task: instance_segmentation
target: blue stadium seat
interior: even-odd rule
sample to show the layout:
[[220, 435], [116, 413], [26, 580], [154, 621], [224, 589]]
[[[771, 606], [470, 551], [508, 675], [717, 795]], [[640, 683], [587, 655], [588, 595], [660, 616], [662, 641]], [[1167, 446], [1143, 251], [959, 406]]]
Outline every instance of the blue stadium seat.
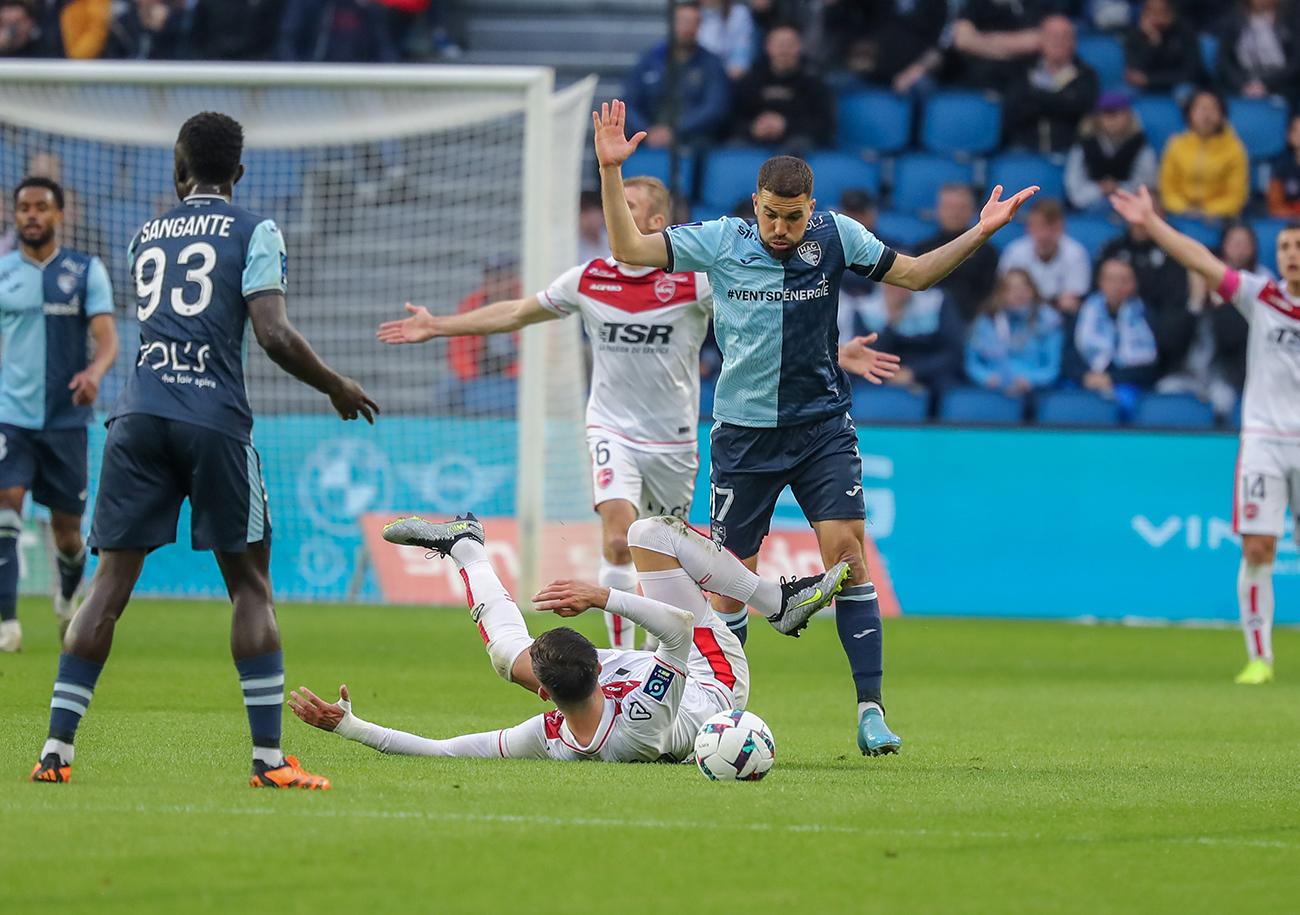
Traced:
[[1160, 95], [1149, 95], [1136, 98], [1133, 103], [1133, 108], [1141, 121], [1147, 137], [1157, 155], [1161, 154], [1168, 137], [1185, 130], [1185, 122], [1181, 110], [1172, 97]]
[[1287, 106], [1279, 99], [1273, 98], [1256, 99], [1237, 97], [1229, 100], [1229, 118], [1252, 160], [1270, 158], [1281, 152], [1285, 145], [1288, 116]]
[[943, 396], [939, 411], [940, 421], [947, 423], [1015, 424], [1021, 423], [1024, 413], [1024, 402], [1022, 397], [1013, 398], [996, 391], [971, 387], [949, 389]]
[[1258, 244], [1259, 262], [1275, 272], [1277, 271], [1276, 248], [1276, 240], [1279, 233], [1291, 220], [1283, 218], [1263, 218], [1252, 220], [1251, 224], [1258, 236]]
[[1230, 415], [1228, 422], [1230, 429], [1239, 430], [1242, 424], [1242, 401], [1239, 396]]
[[517, 407], [517, 382], [512, 378], [497, 377], [471, 380], [462, 385], [462, 398], [465, 411], [472, 414], [493, 415], [514, 415]]
[[912, 103], [910, 99], [885, 90], [871, 90], [843, 95], [838, 100], [838, 125], [837, 146], [841, 149], [855, 154], [867, 150], [884, 153], [895, 152], [909, 146], [912, 123]]
[[1077, 43], [1077, 54], [1087, 63], [1097, 70], [1103, 91], [1124, 89], [1125, 85], [1123, 77], [1125, 68], [1123, 51], [1118, 41], [1113, 36], [1097, 34], [1081, 36]]
[[91, 141], [72, 139], [62, 139], [55, 143], [53, 150], [60, 158], [62, 165], [62, 182], [65, 188], [73, 191], [83, 200], [91, 196], [111, 196], [115, 188], [121, 163], [120, 148]]
[[902, 155], [895, 161], [893, 192], [893, 207], [898, 210], [911, 211], [933, 208], [936, 204], [937, 192], [942, 185], [951, 182], [974, 183], [974, 169], [970, 163], [958, 163], [947, 157], [925, 153]]
[[1135, 426], [1151, 428], [1212, 428], [1215, 422], [1213, 407], [1189, 394], [1165, 394], [1147, 393], [1138, 399], [1132, 422]]
[[1219, 39], [1214, 33], [1203, 32], [1198, 35], [1202, 66], [1212, 79], [1218, 79], [1218, 55]]
[[1037, 199], [1051, 197], [1061, 201], [1065, 201], [1064, 164], [1046, 156], [1027, 153], [1009, 153], [990, 161], [987, 184], [990, 189], [997, 184], [1003, 185], [1005, 198], [1028, 186], [1039, 185], [1041, 189]]
[[[734, 206], [718, 207], [701, 204], [697, 204], [690, 207], [691, 220], [697, 222], [709, 221], [727, 216], [733, 215]], [[751, 210], [743, 218], [753, 220], [754, 216]]]
[[879, 211], [875, 232], [880, 237], [907, 248], [912, 248], [920, 242], [933, 236], [938, 232], [937, 224], [920, 218], [911, 214], [892, 211]]
[[1072, 215], [1067, 217], [1066, 226], [1067, 234], [1079, 241], [1088, 251], [1090, 258], [1095, 260], [1104, 244], [1111, 239], [1124, 234], [1123, 227], [1112, 222], [1105, 217], [1093, 216], [1078, 216]]
[[1105, 399], [1091, 391], [1081, 390], [1064, 390], [1044, 393], [1039, 397], [1037, 411], [1038, 423], [1046, 425], [1079, 426], [1101, 427], [1118, 425], [1119, 420], [1119, 407], [1115, 401]]
[[[647, 148], [644, 144], [625, 162], [622, 170], [625, 177], [648, 175], [659, 179], [669, 186], [670, 159], [669, 150]], [[692, 199], [694, 188], [693, 159], [690, 155], [684, 154], [679, 158], [678, 172], [680, 193], [688, 199]]]
[[920, 423], [925, 421], [928, 415], [929, 397], [926, 392], [915, 393], [909, 388], [885, 385], [876, 386], [864, 382], [853, 385], [853, 402], [849, 414], [854, 420], [866, 422], [887, 421], [906, 423]]
[[996, 233], [991, 240], [992, 244], [1001, 252], [1007, 245], [1026, 234], [1026, 225], [1022, 220], [1018, 219], [1013, 221]]
[[879, 195], [880, 179], [880, 169], [878, 163], [870, 163], [850, 154], [841, 152], [823, 152], [808, 156], [807, 161], [814, 174], [814, 196], [818, 201], [818, 210], [829, 210], [837, 204], [841, 193], [847, 188], [858, 188], [868, 190], [874, 195]]
[[1197, 218], [1182, 216], [1170, 216], [1167, 221], [1179, 231], [1193, 238], [1212, 249], [1218, 246], [1221, 229], [1216, 225], [1209, 223]]
[[710, 206], [730, 212], [738, 199], [751, 196], [755, 188], [758, 169], [770, 156], [766, 150], [754, 148], [725, 148], [710, 152], [706, 163], [701, 196], [702, 201]]
[[930, 96], [926, 103], [922, 127], [922, 145], [928, 152], [951, 155], [955, 153], [977, 155], [989, 152], [997, 148], [1001, 138], [1002, 107], [994, 95], [975, 92], [940, 92]]
[[701, 392], [700, 415], [701, 420], [711, 420], [713, 416], [713, 409], [716, 392], [716, 379], [701, 379]]

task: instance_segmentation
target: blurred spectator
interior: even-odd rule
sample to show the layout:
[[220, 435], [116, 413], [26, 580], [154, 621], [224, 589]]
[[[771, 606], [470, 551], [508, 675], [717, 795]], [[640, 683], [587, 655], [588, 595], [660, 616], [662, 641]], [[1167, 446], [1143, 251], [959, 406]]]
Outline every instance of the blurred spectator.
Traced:
[[1073, 333], [1074, 355], [1067, 363], [1074, 366], [1073, 374], [1085, 388], [1117, 399], [1126, 410], [1131, 408], [1140, 389], [1150, 387], [1155, 381], [1158, 352], [1155, 337], [1147, 319], [1145, 306], [1136, 291], [1136, 279], [1131, 267], [1118, 259], [1102, 263], [1099, 273], [1099, 289], [1085, 300], [1079, 310]]
[[1160, 170], [1160, 192], [1165, 209], [1176, 215], [1211, 217], [1231, 217], [1239, 214], [1246, 203], [1249, 185], [1248, 157], [1245, 148], [1226, 119], [1223, 101], [1214, 92], [1202, 90], [1195, 93], [1183, 106], [1189, 129], [1170, 138], [1165, 148]]
[[1042, 48], [1039, 26], [1043, 11], [1041, 3], [1036, 0], [966, 0], [946, 37], [952, 54], [948, 70], [948, 78], [966, 87], [976, 87], [1005, 92], [1020, 78]]
[[193, 7], [193, 22], [191, 32], [191, 41], [194, 57], [200, 60], [266, 60], [272, 57], [277, 41], [285, 0], [195, 0]]
[[758, 31], [764, 34], [781, 23], [804, 22], [808, 17], [807, 0], [748, 0], [751, 14]]
[[1004, 107], [1007, 137], [1011, 144], [1036, 150], [1042, 153], [1065, 152], [1075, 140], [1080, 120], [1095, 108], [1100, 90], [1100, 80], [1095, 70], [1077, 56], [1075, 32], [1072, 22], [1065, 16], [1053, 15], [1045, 18], [1041, 26], [1041, 53], [1036, 62], [1012, 84]]
[[1300, 35], [1295, 11], [1286, 0], [1240, 0], [1237, 10], [1228, 16], [1219, 33], [1218, 65], [1223, 85], [1229, 92], [1255, 98], [1276, 94], [1295, 99], [1300, 78]]
[[[1112, 32], [1120, 32], [1128, 28], [1136, 18], [1137, 9], [1142, 5], [1136, 0], [1089, 0], [1085, 5], [1086, 18], [1091, 21], [1092, 26], [1099, 31]], [[1070, 0], [1066, 0], [1058, 6], [1057, 11], [1071, 14], [1071, 10], [1064, 8], [1070, 6]]]
[[30, 6], [20, 0], [6, 0], [0, 4], [0, 57], [38, 57], [47, 56], [41, 43], [41, 31], [36, 22]]
[[849, 0], [830, 0], [824, 3], [824, 30], [837, 64], [862, 79], [891, 87], [897, 92], [922, 91], [932, 83], [931, 77], [943, 60], [938, 44], [947, 20], [948, 8], [946, 0], [887, 0], [866, 4]]
[[[999, 260], [996, 247], [988, 244], [979, 247], [965, 261], [939, 282], [938, 286], [944, 290], [952, 300], [963, 320], [967, 322], [974, 320], [986, 298], [991, 294], [997, 279]], [[974, 223], [976, 208], [976, 198], [971, 188], [963, 183], [945, 184], [938, 193], [936, 211], [940, 232], [916, 245], [918, 253], [926, 253], [947, 244], [966, 232]]]
[[1172, 0], [1146, 0], [1136, 25], [1128, 30], [1124, 40], [1125, 82], [1135, 90], [1156, 93], [1181, 92], [1185, 94], [1200, 80], [1202, 70], [1199, 40], [1195, 31], [1179, 14]]
[[833, 145], [835, 134], [834, 93], [803, 57], [801, 36], [794, 27], [782, 25], [768, 33], [765, 45], [766, 53], [735, 86], [732, 110], [735, 121], [734, 133], [738, 138], [763, 145], [778, 146], [790, 154], [801, 154], [813, 148]]
[[1259, 263], [1258, 237], [1250, 224], [1243, 220], [1237, 219], [1225, 221], [1220, 237], [1218, 253], [1222, 260], [1234, 270], [1261, 273], [1276, 281], [1277, 275], [1265, 265]]
[[697, 38], [699, 45], [722, 60], [730, 78], [739, 79], [748, 71], [754, 59], [757, 36], [752, 15], [748, 6], [741, 0], [701, 0], [701, 23]]
[[449, 61], [460, 57], [462, 50], [449, 35], [446, 27], [444, 0], [376, 0], [386, 8], [389, 31], [392, 43], [400, 57], [405, 60], [424, 62], [435, 60]]
[[96, 59], [101, 58], [113, 19], [112, 0], [62, 0], [59, 4], [59, 18], [65, 56], [70, 59]]
[[746, 196], [738, 199], [733, 206], [730, 215], [736, 218], [748, 220], [755, 220], [754, 206], [752, 196]]
[[[457, 379], [466, 382], [494, 375], [516, 377], [518, 368], [518, 333], [493, 335], [485, 337], [467, 336], [447, 338], [448, 363]], [[482, 285], [461, 300], [457, 308], [457, 314], [465, 313], [490, 304], [509, 299], [517, 299], [522, 295], [516, 260], [507, 254], [489, 257], [485, 264]]]
[[117, 11], [110, 28], [102, 57], [109, 59], [179, 59], [182, 55], [185, 38], [183, 27], [185, 16], [183, 3], [175, 3], [170, 0], [120, 0], [115, 6]]
[[1058, 312], [1042, 301], [1030, 275], [1025, 270], [1015, 269], [1002, 276], [974, 323], [966, 345], [965, 360], [966, 374], [974, 384], [1014, 396], [1051, 386], [1059, 379], [1063, 344], [1062, 320]]
[[578, 220], [579, 233], [578, 244], [578, 259], [580, 263], [585, 263], [593, 259], [607, 256], [610, 252], [607, 236], [600, 191], [582, 191], [580, 195], [580, 204]]
[[651, 147], [664, 148], [672, 144], [676, 128], [683, 143], [694, 144], [718, 139], [728, 126], [729, 84], [724, 66], [720, 60], [697, 44], [701, 15], [698, 3], [688, 2], [677, 7], [673, 25], [673, 52], [678, 65], [680, 112], [674, 111], [666, 80], [668, 41], [660, 42], [644, 55], [627, 75], [623, 95], [627, 106], [626, 130], [629, 137], [641, 129], [647, 132], [646, 144]]
[[0, 226], [3, 230], [0, 234], [0, 258], [12, 251], [17, 245], [17, 229], [12, 223], [6, 208], [9, 189], [5, 188], [3, 193], [0, 193]]
[[1016, 268], [1027, 270], [1043, 299], [1065, 314], [1075, 313], [1091, 284], [1091, 269], [1087, 251], [1081, 243], [1066, 234], [1063, 209], [1058, 201], [1048, 198], [1033, 204], [1026, 222], [1026, 235], [1009, 243], [1004, 250], [999, 261], [999, 270], [1004, 273]]
[[962, 372], [964, 327], [955, 307], [941, 290], [937, 288], [916, 292], [887, 284], [879, 284], [859, 313], [861, 317], [856, 333], [879, 333], [879, 340], [872, 346], [882, 351], [898, 355], [901, 359], [900, 370], [888, 383], [899, 385], [921, 384], [933, 390], [940, 390], [961, 383]]
[[[846, 340], [861, 333], [854, 319], [865, 298], [874, 292], [876, 283], [866, 277], [846, 270], [841, 279], [839, 310], [840, 340]], [[854, 220], [875, 234], [879, 208], [875, 199], [866, 189], [848, 188], [842, 192], [836, 208], [837, 212]], [[889, 247], [897, 249], [896, 245], [881, 239]]]
[[1159, 173], [1158, 160], [1131, 108], [1128, 99], [1119, 92], [1106, 92], [1099, 97], [1095, 113], [1086, 118], [1080, 127], [1080, 140], [1070, 149], [1064, 175], [1067, 197], [1074, 208], [1110, 213], [1109, 197], [1119, 188], [1134, 193], [1140, 186], [1156, 186]]
[[1283, 218], [1300, 216], [1300, 115], [1295, 115], [1290, 122], [1287, 135], [1288, 146], [1272, 160], [1267, 196], [1270, 215]]
[[279, 60], [339, 63], [392, 63], [399, 59], [393, 43], [385, 8], [369, 0], [289, 0], [279, 27], [276, 55]]

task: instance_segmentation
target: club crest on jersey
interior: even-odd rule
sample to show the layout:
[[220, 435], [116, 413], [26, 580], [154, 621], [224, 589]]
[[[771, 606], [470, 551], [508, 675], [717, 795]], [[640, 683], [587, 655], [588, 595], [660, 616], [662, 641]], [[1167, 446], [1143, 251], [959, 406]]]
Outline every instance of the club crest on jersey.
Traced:
[[63, 273], [58, 276], [56, 283], [59, 289], [65, 294], [71, 294], [76, 288], [79, 281], [77, 277], [69, 273]]
[[811, 266], [816, 266], [820, 263], [821, 255], [821, 248], [819, 243], [815, 241], [809, 241], [797, 248], [797, 252], [801, 259]]
[[663, 701], [676, 674], [664, 665], [656, 664], [650, 675], [644, 683], [643, 690], [647, 695], [656, 700]]
[[726, 536], [726, 526], [714, 520], [711, 524], [711, 538], [718, 549], [721, 550], [725, 544]]
[[1257, 516], [1259, 510], [1257, 504], [1249, 503], [1244, 506], [1243, 513], [1248, 520], [1254, 520]]
[[614, 470], [607, 468], [600, 470], [597, 475], [597, 485], [602, 489], [608, 488], [612, 482], [614, 477]]
[[658, 300], [665, 303], [669, 302], [673, 298], [676, 293], [676, 280], [670, 276], [665, 276], [656, 280], [653, 289], [655, 295]]

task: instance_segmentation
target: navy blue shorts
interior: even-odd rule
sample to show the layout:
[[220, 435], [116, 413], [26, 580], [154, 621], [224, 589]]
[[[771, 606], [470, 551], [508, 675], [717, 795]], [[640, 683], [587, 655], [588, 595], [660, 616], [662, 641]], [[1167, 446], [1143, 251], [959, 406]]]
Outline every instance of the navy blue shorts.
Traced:
[[88, 474], [87, 431], [85, 427], [49, 430], [32, 430], [8, 424], [0, 424], [0, 489], [19, 487], [31, 491], [33, 500], [55, 511], [80, 517], [84, 512], [87, 498]]
[[714, 541], [743, 559], [757, 554], [769, 527], [779, 494], [788, 484], [808, 521], [865, 519], [861, 461], [855, 425], [846, 414], [809, 423], [775, 428], [748, 428], [719, 423], [711, 434], [711, 530]]
[[188, 497], [191, 504], [191, 543], [194, 550], [237, 553], [245, 551], [249, 543], [270, 543], [271, 524], [258, 455], [252, 446], [232, 437], [201, 426], [144, 414], [130, 414], [114, 419], [109, 425], [89, 543], [96, 550], [150, 550], [175, 541], [181, 503]]

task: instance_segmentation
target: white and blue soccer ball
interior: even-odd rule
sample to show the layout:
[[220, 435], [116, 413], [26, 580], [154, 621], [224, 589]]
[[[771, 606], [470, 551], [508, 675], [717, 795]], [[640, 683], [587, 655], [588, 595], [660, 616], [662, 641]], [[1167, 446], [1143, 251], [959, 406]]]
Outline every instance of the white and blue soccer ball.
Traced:
[[768, 725], [756, 715], [747, 711], [732, 710], [714, 715], [701, 726], [694, 741], [695, 760], [701, 772], [710, 779], [725, 781], [735, 780], [756, 781], [762, 779], [773, 766], [775, 754], [774, 738]]

